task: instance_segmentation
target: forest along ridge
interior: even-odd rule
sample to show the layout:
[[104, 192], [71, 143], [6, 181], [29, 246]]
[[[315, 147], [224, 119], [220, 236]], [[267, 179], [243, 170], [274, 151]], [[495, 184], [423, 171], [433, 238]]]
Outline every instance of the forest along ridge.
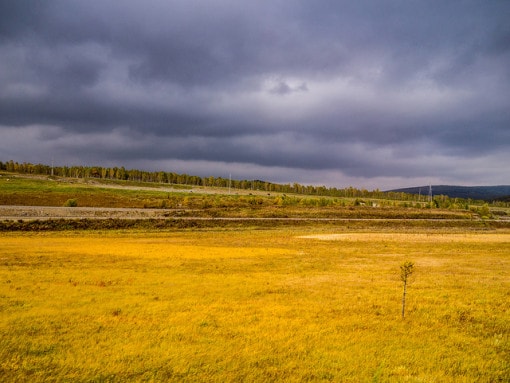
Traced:
[[[489, 204], [484, 201], [467, 200], [458, 198], [453, 199], [442, 195], [429, 199], [425, 196], [397, 193], [371, 192], [350, 188], [342, 190], [313, 189], [311, 193], [283, 192], [223, 187], [140, 182], [120, 180], [87, 178], [83, 179], [2, 172], [0, 176], [0, 220], [30, 221], [63, 219], [68, 220], [102, 220], [106, 219], [127, 220], [167, 220], [171, 219], [186, 220], [265, 220], [269, 222], [279, 220], [314, 221], [326, 220], [330, 221], [387, 220], [414, 221], [439, 220], [510, 222], [510, 208], [503, 202]], [[283, 185], [268, 185], [275, 188]]]

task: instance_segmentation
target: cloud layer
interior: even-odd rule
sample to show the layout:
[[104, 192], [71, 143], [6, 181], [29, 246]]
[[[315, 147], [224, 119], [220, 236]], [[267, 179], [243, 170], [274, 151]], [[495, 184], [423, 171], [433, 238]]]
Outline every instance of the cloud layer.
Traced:
[[464, 185], [510, 183], [510, 5], [506, 2], [319, 1], [274, 1], [246, 2], [213, 0], [161, 1], [33, 1], [0, 3], [0, 160], [112, 165], [207, 175], [263, 179], [275, 182], [292, 182], [385, 189], [432, 182]]

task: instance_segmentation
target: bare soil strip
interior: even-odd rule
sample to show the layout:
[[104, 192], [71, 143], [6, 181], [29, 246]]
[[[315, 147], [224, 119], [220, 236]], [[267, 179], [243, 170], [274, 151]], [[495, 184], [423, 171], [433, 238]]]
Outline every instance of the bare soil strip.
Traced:
[[423, 243], [438, 242], [444, 243], [455, 242], [478, 242], [490, 239], [491, 242], [506, 243], [510, 243], [510, 233], [474, 233], [458, 234], [450, 233], [446, 234], [430, 233], [349, 233], [341, 234], [317, 234], [301, 236], [297, 238], [308, 239], [312, 239], [326, 241], [386, 241], [402, 241], [404, 240]]
[[[243, 220], [252, 221], [271, 220], [276, 221], [280, 220], [291, 221], [315, 221], [319, 222], [342, 221], [399, 221], [406, 220], [454, 222], [466, 222], [466, 219], [422, 218], [411, 219], [389, 218], [358, 218], [326, 217], [322, 218], [306, 217], [215, 217], [193, 216], [189, 213], [198, 210], [194, 209], [170, 209], [138, 208], [115, 208], [93, 207], [61, 207], [39, 206], [22, 206], [0, 205], [0, 220], [21, 220], [26, 221], [35, 220], [58, 219], [165, 219], [169, 218], [173, 219], [192, 220]], [[182, 216], [184, 212], [187, 216]]]
[[36, 206], [0, 206], [0, 219], [20, 219], [24, 220], [39, 219], [105, 219], [109, 218], [126, 219], [145, 219], [166, 218], [171, 215], [175, 215], [185, 210], [181, 209], [147, 209], [125, 208], [104, 208], [82, 207], [58, 207]]

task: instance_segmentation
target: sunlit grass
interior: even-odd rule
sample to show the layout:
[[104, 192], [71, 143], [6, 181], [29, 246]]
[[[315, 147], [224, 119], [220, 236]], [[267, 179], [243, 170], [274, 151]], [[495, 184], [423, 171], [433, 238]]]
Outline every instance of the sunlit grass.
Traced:
[[[0, 376], [7, 381], [102, 381], [196, 381], [203, 382], [249, 381], [430, 382], [493, 382], [509, 380], [510, 286], [510, 232], [460, 234], [429, 231], [425, 233], [348, 233], [320, 227], [303, 229], [154, 232], [89, 232], [32, 234], [0, 234]], [[416, 264], [408, 289], [405, 320], [401, 320], [401, 285], [398, 266], [407, 258]]]

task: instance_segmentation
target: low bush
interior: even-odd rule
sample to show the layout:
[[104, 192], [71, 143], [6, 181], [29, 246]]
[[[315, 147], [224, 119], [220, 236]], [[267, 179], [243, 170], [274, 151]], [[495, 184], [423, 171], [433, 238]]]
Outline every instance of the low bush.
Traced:
[[63, 206], [66, 207], [77, 207], [78, 205], [78, 203], [76, 199], [68, 199], [64, 204]]

